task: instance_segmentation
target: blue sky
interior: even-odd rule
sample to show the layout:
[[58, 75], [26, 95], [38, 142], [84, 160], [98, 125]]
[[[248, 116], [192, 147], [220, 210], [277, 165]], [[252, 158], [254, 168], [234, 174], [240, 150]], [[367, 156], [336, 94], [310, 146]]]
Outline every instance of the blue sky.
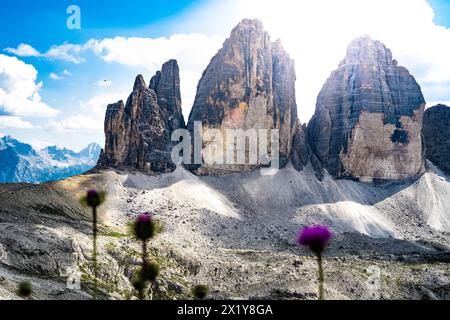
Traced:
[[[346, 46], [353, 38], [367, 33], [383, 42], [392, 49], [395, 57], [412, 72], [420, 84], [429, 103], [450, 102], [450, 61], [447, 57], [450, 50], [450, 0], [344, 0], [337, 5], [334, 0], [278, 0], [276, 7], [271, 0], [126, 0], [93, 1], [83, 0], [2, 1], [0, 15], [2, 34], [0, 38], [0, 135], [10, 135], [38, 147], [57, 145], [79, 150], [92, 141], [103, 144], [103, 118], [106, 105], [121, 99], [125, 100], [131, 90], [135, 76], [140, 73], [148, 80], [167, 59], [176, 58], [181, 66], [183, 109], [187, 118], [193, 101], [197, 82], [210, 59], [217, 51], [233, 26], [245, 17], [261, 19], [273, 39], [280, 37], [286, 49], [296, 61], [297, 77], [297, 92], [300, 120], [307, 123], [314, 111], [316, 97], [323, 83], [345, 54]], [[81, 11], [81, 30], [69, 30], [66, 25], [67, 15], [66, 10], [69, 5], [78, 5]]]
[[439, 25], [450, 27], [450, 0], [428, 0], [428, 2], [435, 11], [435, 17], [434, 21]]
[[[0, 42], [1, 46], [17, 46], [25, 40], [35, 44], [35, 48], [43, 50], [56, 43], [70, 42], [74, 43], [87, 41], [91, 38], [96, 38], [120, 35], [132, 35], [133, 29], [163, 21], [171, 16], [175, 16], [192, 7], [201, 4], [201, 0], [167, 0], [163, 1], [157, 0], [110, 0], [106, 1], [100, 0], [95, 1], [89, 0], [43, 0], [37, 1], [29, 0], [21, 1], [2, 1], [2, 18], [0, 26], [14, 32], [3, 33]], [[78, 5], [82, 10], [82, 30], [75, 32], [65, 28], [67, 17], [66, 8], [73, 4]], [[158, 30], [154, 30], [154, 34], [147, 34], [147, 36], [156, 36], [160, 35]]]

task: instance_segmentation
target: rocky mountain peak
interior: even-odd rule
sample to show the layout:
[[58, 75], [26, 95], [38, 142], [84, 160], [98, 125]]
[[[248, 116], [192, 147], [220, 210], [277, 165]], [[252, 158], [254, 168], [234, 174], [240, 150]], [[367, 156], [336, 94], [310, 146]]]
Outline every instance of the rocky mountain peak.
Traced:
[[345, 59], [341, 62], [340, 67], [347, 64], [376, 64], [389, 65], [394, 63], [391, 50], [386, 47], [382, 42], [373, 40], [369, 35], [365, 35], [352, 41], [349, 45], [347, 49], [347, 54]]
[[246, 38], [248, 39], [253, 37], [259, 37], [267, 35], [262, 22], [257, 19], [244, 19], [231, 31], [230, 38], [232, 40]]
[[[271, 42], [270, 37], [259, 20], [245, 19], [236, 26], [217, 54], [213, 58], [205, 71], [198, 85], [196, 96], [187, 127], [192, 131], [195, 120], [202, 122], [205, 130], [211, 127], [217, 128], [223, 132], [229, 129], [254, 129], [279, 130], [280, 140], [280, 157], [281, 165], [286, 164], [290, 157], [293, 137], [296, 131], [297, 113], [297, 108], [295, 96], [295, 82], [296, 78], [294, 63], [282, 47], [280, 41]], [[258, 166], [235, 165], [225, 166], [221, 165], [219, 169], [234, 171], [250, 170]], [[245, 152], [249, 154], [247, 146]]]
[[381, 179], [382, 180], [401, 179], [423, 173], [424, 163], [421, 138], [422, 120], [425, 104], [420, 86], [406, 68], [397, 65], [390, 50], [380, 42], [372, 40], [368, 35], [351, 41], [345, 58], [337, 70], [332, 73], [320, 92], [317, 100], [316, 111], [308, 126], [308, 140], [314, 153], [330, 174], [336, 177], [353, 177], [365, 180]]
[[170, 124], [169, 124], [172, 131], [186, 126], [182, 111], [181, 105], [182, 105], [180, 84], [179, 67], [177, 61], [172, 59], [162, 65], [161, 71], [157, 71], [150, 81], [150, 89], [156, 93], [158, 101], [158, 105], [170, 115], [169, 120]]
[[105, 133], [106, 139], [105, 148], [100, 158], [98, 167], [117, 167], [132, 168], [146, 171], [163, 172], [172, 171], [175, 167], [170, 158], [172, 146], [171, 135], [174, 130], [184, 127], [184, 121], [181, 110], [180, 82], [178, 66], [176, 60], [171, 60], [163, 65], [162, 70], [157, 72], [150, 82], [150, 86], [148, 88], [142, 75], [137, 76], [133, 87], [133, 91], [124, 106], [123, 101], [108, 105], [105, 118]]
[[144, 79], [142, 75], [140, 73], [136, 78], [134, 83], [133, 90], [134, 91], [141, 91], [146, 89], [147, 87]]
[[90, 143], [87, 147], [82, 150], [79, 154], [85, 156], [91, 156], [96, 155], [97, 159], [98, 158], [101, 152], [101, 147], [96, 143]]

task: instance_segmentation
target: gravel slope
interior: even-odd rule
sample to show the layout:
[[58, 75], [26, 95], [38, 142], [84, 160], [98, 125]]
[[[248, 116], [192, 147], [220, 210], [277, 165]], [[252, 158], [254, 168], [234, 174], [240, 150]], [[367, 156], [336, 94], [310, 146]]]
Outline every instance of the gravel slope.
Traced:
[[[300, 173], [289, 167], [272, 176], [260, 176], [259, 171], [223, 177], [198, 177], [181, 168], [170, 174], [151, 176], [140, 173], [104, 171], [75, 177], [62, 181], [38, 186], [22, 185], [0, 185], [0, 298], [8, 299], [15, 298], [14, 290], [17, 283], [25, 279], [34, 283], [36, 299], [88, 299], [92, 292], [89, 212], [80, 206], [77, 200], [85, 190], [94, 187], [108, 191], [107, 201], [100, 211], [103, 224], [100, 238], [101, 258], [101, 285], [105, 298], [115, 299], [132, 298], [133, 294], [129, 279], [139, 263], [139, 246], [127, 236], [127, 224], [138, 212], [151, 211], [165, 223], [165, 230], [151, 245], [151, 256], [162, 265], [160, 288], [154, 292], [154, 298], [187, 298], [191, 286], [205, 282], [213, 288], [212, 298], [253, 298], [316, 299], [315, 262], [308, 252], [296, 247], [293, 240], [298, 229], [307, 224], [325, 223], [331, 226], [336, 235], [325, 260], [326, 294], [329, 299], [394, 299], [450, 298], [450, 179], [430, 164], [430, 170], [417, 180], [375, 185], [346, 180], [334, 180], [327, 176], [322, 182], [316, 180], [310, 167]], [[77, 269], [81, 276], [81, 287], [78, 291], [67, 288], [66, 280]]]

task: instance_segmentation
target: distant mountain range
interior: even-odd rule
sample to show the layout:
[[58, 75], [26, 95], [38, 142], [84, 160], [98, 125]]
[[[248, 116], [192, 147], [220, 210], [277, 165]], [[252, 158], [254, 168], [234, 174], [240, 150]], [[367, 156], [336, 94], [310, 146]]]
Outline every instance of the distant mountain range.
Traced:
[[95, 166], [98, 160], [102, 148], [96, 143], [91, 144], [78, 153], [68, 149], [52, 146], [36, 151], [31, 145], [23, 143], [14, 139], [10, 136], [6, 136], [0, 139], [0, 183], [40, 183], [48, 181], [63, 179], [86, 172]]

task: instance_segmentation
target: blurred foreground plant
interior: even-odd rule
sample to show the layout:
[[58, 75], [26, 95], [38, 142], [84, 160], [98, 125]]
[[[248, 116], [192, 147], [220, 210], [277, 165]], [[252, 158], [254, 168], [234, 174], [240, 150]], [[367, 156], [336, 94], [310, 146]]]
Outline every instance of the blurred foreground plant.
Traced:
[[147, 212], [138, 215], [132, 227], [132, 231], [136, 239], [140, 240], [142, 243], [142, 262], [141, 267], [132, 279], [133, 286], [138, 291], [141, 301], [145, 298], [145, 291], [148, 281], [152, 285], [150, 286], [151, 292], [157, 286], [156, 280], [160, 271], [160, 266], [154, 262], [149, 262], [148, 255], [148, 241], [153, 238], [162, 231], [163, 225], [158, 221], [154, 219], [153, 215]]
[[17, 295], [24, 299], [28, 299], [31, 298], [32, 292], [33, 294], [32, 284], [28, 282], [24, 281], [26, 282], [21, 282], [18, 286], [16, 291]]
[[93, 189], [86, 192], [86, 196], [82, 197], [80, 201], [84, 206], [93, 208], [92, 209], [93, 233], [93, 260], [94, 282], [94, 300], [97, 296], [98, 285], [97, 281], [98, 273], [97, 254], [98, 256], [97, 249], [97, 243], [98, 223], [97, 208], [104, 202], [106, 193], [102, 191], [98, 191]]
[[325, 226], [317, 225], [315, 226], [306, 227], [299, 232], [296, 239], [296, 243], [300, 246], [308, 247], [317, 257], [318, 266], [319, 294], [319, 300], [324, 300], [324, 284], [323, 261], [323, 253], [330, 241], [333, 235], [329, 228]]
[[206, 285], [198, 285], [193, 288], [192, 288], [191, 292], [194, 298], [198, 300], [202, 300], [206, 298], [210, 290], [208, 286]]

